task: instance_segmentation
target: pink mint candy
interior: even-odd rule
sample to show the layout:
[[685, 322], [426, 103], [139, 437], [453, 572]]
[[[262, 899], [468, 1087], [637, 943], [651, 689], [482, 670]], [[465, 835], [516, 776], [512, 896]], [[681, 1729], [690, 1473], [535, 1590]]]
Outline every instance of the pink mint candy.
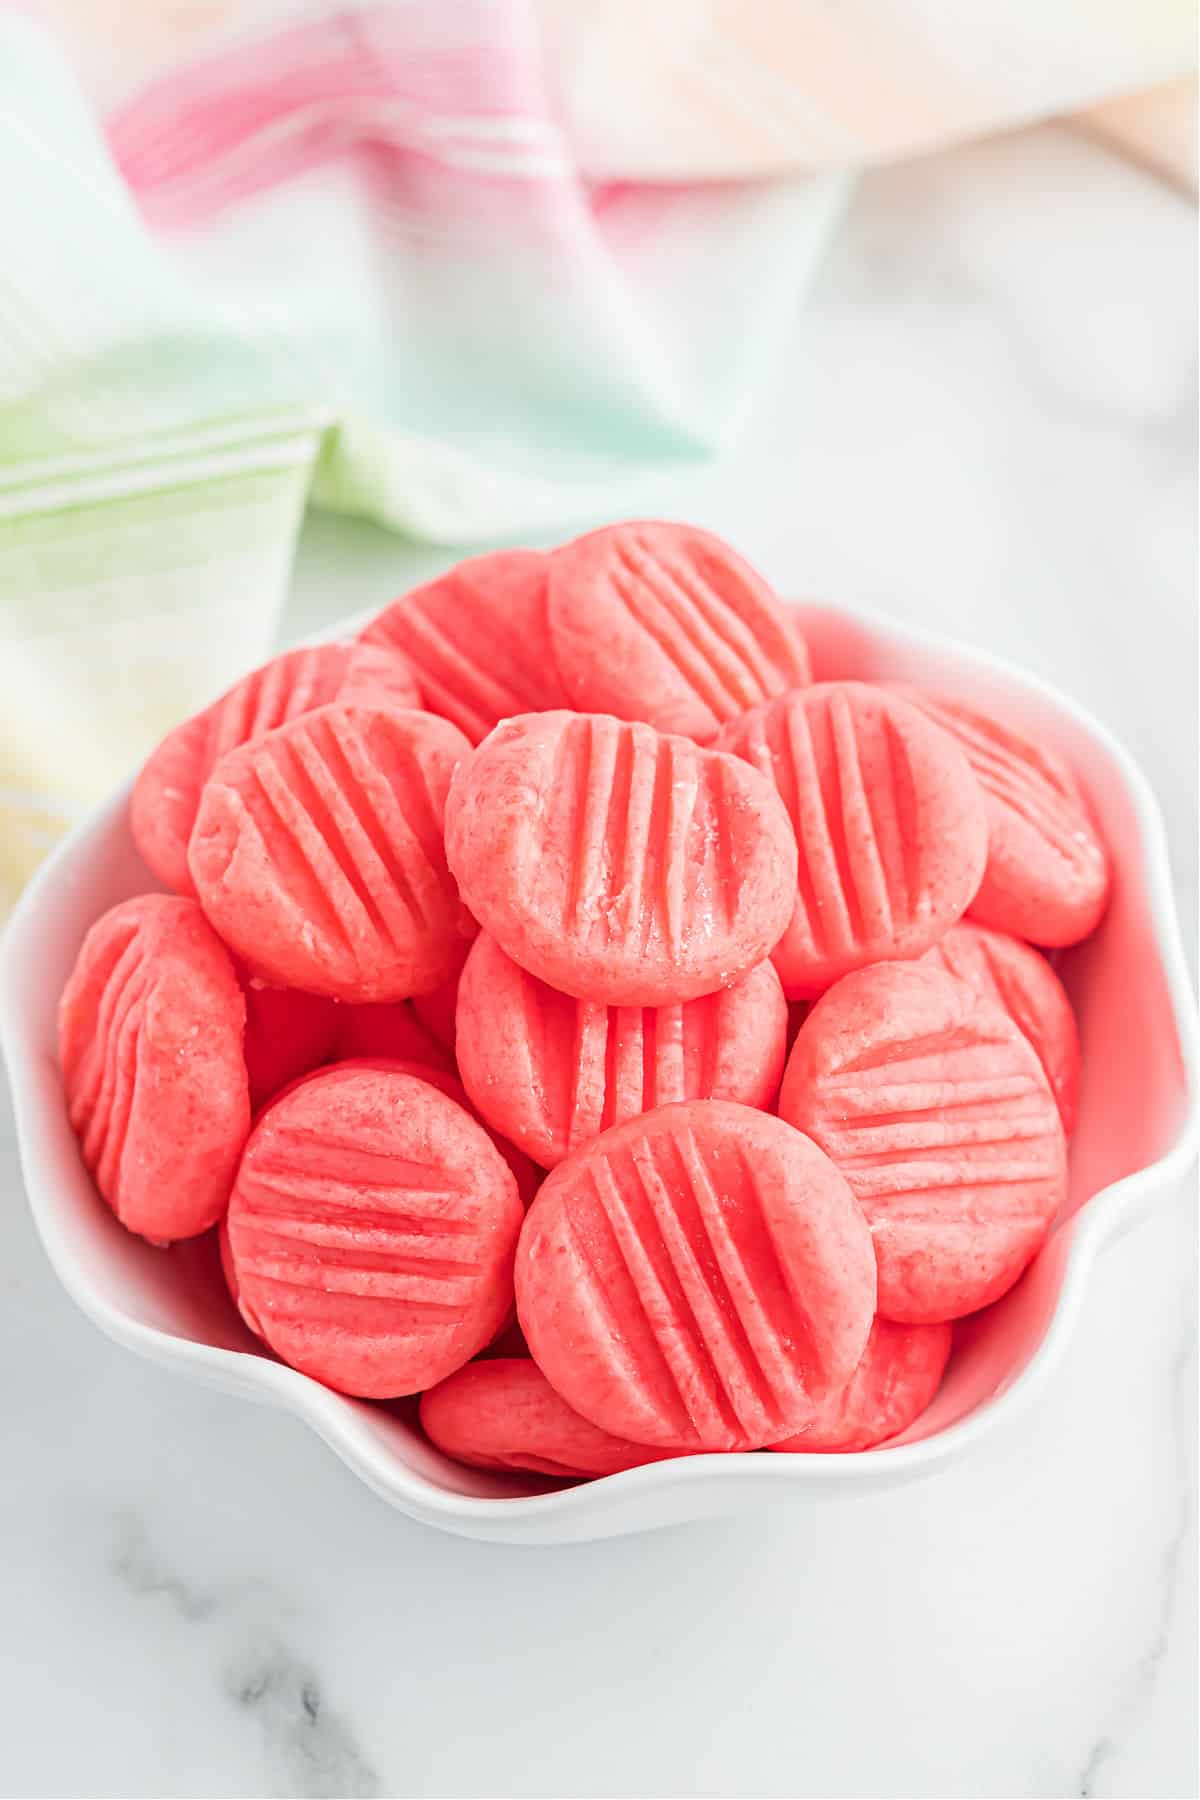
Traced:
[[534, 1359], [567, 1405], [613, 1436], [677, 1451], [755, 1449], [793, 1435], [850, 1378], [865, 1348], [875, 1308], [875, 1264], [868, 1228], [845, 1180], [813, 1142], [772, 1116], [731, 1102], [709, 1100], [670, 1105], [608, 1130], [558, 1166], [547, 1178], [525, 1220], [515, 1269], [518, 1318]]
[[446, 1454], [468, 1464], [486, 1469], [524, 1471], [568, 1479], [604, 1476], [671, 1456], [673, 1452], [650, 1448], [607, 1434], [577, 1413], [558, 1395], [532, 1359], [498, 1357], [469, 1364], [421, 1396], [420, 1420], [429, 1439]]
[[290, 1365], [342, 1392], [370, 1399], [421, 1392], [464, 1364], [496, 1334], [512, 1306], [512, 1261], [523, 1212], [513, 1176], [481, 1125], [431, 1083], [400, 1071], [358, 1064], [335, 1066], [304, 1079], [267, 1109], [254, 1128], [237, 1172], [228, 1213], [228, 1237], [239, 1306], [248, 1324]]
[[569, 704], [581, 712], [607, 713], [707, 742], [732, 718], [775, 694], [810, 680], [809, 658], [803, 639], [765, 581], [719, 538], [691, 526], [635, 521], [596, 530], [555, 551], [550, 558], [548, 616], [553, 657]]
[[1081, 1065], [1079, 1038], [1073, 1010], [1063, 985], [1045, 957], [1023, 940], [966, 921], [953, 928], [922, 960], [966, 982], [981, 997], [1002, 1007], [1032, 1045], [1056, 1097], [1065, 1131], [1069, 1137], [1075, 1122]]
[[949, 1324], [903, 1325], [876, 1318], [863, 1357], [848, 1383], [827, 1401], [801, 1433], [769, 1448], [779, 1452], [812, 1453], [849, 1452], [869, 1449], [905, 1431], [927, 1408], [938, 1390], [951, 1351], [953, 1327]]
[[531, 550], [506, 550], [466, 560], [443, 575], [392, 602], [362, 633], [363, 641], [399, 651], [415, 674], [424, 706], [453, 722], [475, 744], [501, 720], [511, 715], [562, 706], [567, 702], [551, 656], [546, 615], [547, 555]]
[[543, 1179], [543, 1172], [524, 1152], [494, 1127], [475, 1107], [458, 1077], [441, 1063], [423, 1063], [418, 1060], [388, 1059], [377, 1057], [361, 1057], [350, 1063], [342, 1063], [339, 1067], [364, 1066], [394, 1069], [428, 1083], [457, 1103], [480, 1124], [508, 1165], [515, 1180], [523, 1205], [529, 1207]]
[[1043, 1243], [1066, 1194], [1066, 1144], [1057, 1104], [1036, 1053], [1006, 1013], [939, 969], [915, 963], [883, 963], [849, 974], [817, 1002], [797, 1038], [785, 1071], [778, 1114], [820, 1145], [847, 1180], [870, 1226], [878, 1267], [878, 1312], [899, 1323], [933, 1323], [961, 1317], [996, 1300], [1011, 1287]]
[[758, 965], [730, 987], [691, 1001], [653, 1008], [615, 1007], [563, 995], [516, 965], [488, 934], [480, 933], [469, 957], [460, 985], [457, 1038], [459, 1067], [467, 1092], [484, 1117], [547, 1169], [607, 1128], [667, 1103], [700, 1098], [728, 1099], [764, 1109], [773, 1103], [783, 1068], [787, 1011], [779, 980], [769, 960]]
[[905, 687], [899, 691], [958, 743], [984, 791], [989, 832], [988, 858], [982, 882], [969, 911], [977, 922], [1046, 947], [1062, 947], [1079, 941], [1094, 931], [1106, 907], [1110, 883], [1109, 857], [1090, 817], [1080, 786], [1068, 764], [1054, 752], [985, 713], [954, 700]]
[[715, 745], [743, 758], [775, 786], [788, 811], [798, 844], [798, 880], [791, 919], [773, 955], [789, 999], [817, 996], [848, 971], [883, 959], [917, 957], [962, 916], [977, 890], [987, 856], [987, 828], [982, 795], [963, 755], [913, 707], [882, 689], [855, 682], [829, 682], [792, 692], [740, 717], [721, 734]]
[[505, 720], [458, 770], [446, 807], [446, 853], [467, 908], [513, 960], [564, 993], [619, 1006], [655, 1006], [683, 1001], [731, 984], [768, 955], [788, 919], [795, 886], [795, 842], [784, 808], [769, 783], [735, 758], [700, 749], [690, 740], [603, 716], [551, 712]]
[[124, 1226], [158, 1244], [194, 1236], [213, 1226], [222, 1215], [250, 1123], [249, 1082], [242, 1048], [247, 1009], [232, 960], [192, 899], [147, 894], [117, 904], [90, 928], [64, 990], [59, 1009], [59, 1053], [70, 1119], [96, 1186]]
[[130, 827], [140, 853], [155, 875], [177, 892], [193, 895], [194, 889], [187, 863], [187, 851], [202, 788], [223, 755], [300, 715], [330, 703], [369, 703], [410, 709], [421, 704], [408, 666], [393, 651], [350, 643], [330, 643], [286, 652], [239, 680], [215, 702], [171, 731], [150, 755], [137, 778], [130, 801]]
[[452, 772], [470, 748], [457, 728], [427, 712], [333, 706], [305, 714], [223, 757], [204, 788], [188, 855], [197, 894], [212, 925], [253, 971], [268, 982], [355, 1002], [391, 1002], [435, 987], [456, 967], [462, 941], [474, 933], [446, 863], [442, 832], [443, 812]]

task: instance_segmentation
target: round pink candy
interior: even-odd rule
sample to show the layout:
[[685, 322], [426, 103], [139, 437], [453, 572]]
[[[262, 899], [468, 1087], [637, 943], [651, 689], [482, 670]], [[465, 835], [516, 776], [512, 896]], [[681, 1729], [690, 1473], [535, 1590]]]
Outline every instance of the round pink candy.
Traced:
[[1096, 929], [1107, 903], [1110, 881], [1109, 860], [1072, 769], [1056, 752], [986, 713], [955, 700], [904, 687], [903, 694], [960, 745], [985, 795], [989, 833], [987, 867], [969, 912], [975, 921], [1048, 948], [1076, 943]]
[[901, 1323], [933, 1323], [963, 1316], [997, 1299], [1011, 1287], [1041, 1246], [1066, 1193], [1066, 1148], [1057, 1104], [1035, 1051], [1006, 1014], [939, 969], [915, 963], [884, 963], [849, 974], [816, 1003], [791, 1052], [780, 1096], [779, 1115], [813, 1138], [844, 1174], [870, 1226], [878, 1265], [878, 1312]]
[[534, 1359], [569, 1406], [612, 1435], [675, 1450], [747, 1450], [779, 1441], [804, 1427], [822, 1403], [849, 1379], [865, 1347], [875, 1309], [875, 1267], [869, 1232], [845, 1180], [811, 1141], [770, 1115], [730, 1102], [708, 1100], [668, 1106], [610, 1129], [551, 1172], [526, 1218], [515, 1268], [518, 1317]]
[[569, 1479], [604, 1476], [655, 1461], [674, 1454], [611, 1436], [578, 1414], [559, 1396], [532, 1360], [496, 1357], [468, 1365], [422, 1396], [419, 1417], [428, 1437], [443, 1452], [461, 1462], [486, 1469], [528, 1471]]
[[512, 1303], [512, 1262], [523, 1211], [511, 1173], [480, 1124], [428, 1081], [396, 1070], [360, 1065], [335, 1065], [301, 1081], [263, 1113], [246, 1146], [229, 1204], [228, 1229], [240, 1309], [251, 1327], [290, 1365], [345, 1393], [377, 1399], [415, 1393], [440, 1381], [486, 1345], [502, 1324]]
[[253, 970], [267, 981], [354, 1002], [391, 1002], [437, 986], [456, 965], [461, 941], [474, 933], [446, 864], [442, 835], [443, 808], [452, 772], [470, 747], [455, 727], [429, 713], [328, 706], [306, 714], [223, 757], [204, 789], [189, 850], [189, 863], [199, 898], [211, 923]]
[[125, 1226], [158, 1244], [197, 1235], [215, 1224], [223, 1212], [250, 1122], [248, 1081], [243, 1052], [246, 1008], [233, 962], [192, 899], [148, 894], [117, 904], [89, 929], [59, 1006], [59, 1053], [70, 1119], [99, 1191]]
[[778, 1452], [819, 1453], [860, 1451], [878, 1445], [906, 1430], [930, 1404], [939, 1387], [950, 1354], [953, 1330], [952, 1324], [902, 1325], [877, 1317], [861, 1361], [846, 1386], [830, 1397], [803, 1432], [770, 1448]]
[[1056, 1097], [1066, 1134], [1071, 1135], [1076, 1117], [1081, 1063], [1078, 1031], [1071, 1003], [1060, 980], [1044, 956], [1023, 940], [966, 921], [953, 928], [922, 960], [966, 982], [977, 994], [1003, 1009], [1033, 1046]]
[[716, 746], [741, 756], [772, 782], [786, 805], [798, 844], [798, 879], [792, 916], [773, 956], [789, 998], [815, 997], [847, 971], [883, 959], [916, 957], [962, 916], [977, 890], [987, 856], [987, 827], [982, 795], [962, 753], [913, 707], [882, 689], [855, 682], [832, 682], [789, 693], [737, 719], [720, 735]]
[[551, 656], [546, 616], [547, 556], [542, 552], [519, 549], [494, 552], [464, 561], [431, 582], [393, 601], [363, 632], [363, 641], [400, 651], [415, 674], [424, 706], [453, 722], [473, 742], [477, 744], [503, 717], [560, 706], [567, 702]]
[[285, 652], [238, 681], [209, 707], [172, 730], [149, 756], [136, 781], [130, 801], [130, 826], [137, 847], [154, 874], [179, 893], [195, 894], [187, 862], [187, 850], [202, 790], [215, 765], [228, 751], [259, 738], [293, 718], [330, 703], [366, 703], [408, 708], [419, 706], [418, 693], [407, 665], [393, 650], [350, 643], [331, 643]]
[[439, 1063], [423, 1063], [419, 1060], [389, 1059], [365, 1057], [356, 1060], [359, 1066], [374, 1066], [394, 1069], [426, 1082], [453, 1100], [478, 1121], [509, 1167], [515, 1180], [523, 1205], [529, 1207], [543, 1179], [543, 1173], [524, 1152], [491, 1125], [474, 1105], [457, 1076]]
[[767, 956], [787, 921], [795, 882], [795, 842], [784, 808], [768, 782], [736, 759], [699, 749], [692, 741], [607, 717], [554, 712], [505, 720], [457, 771], [446, 807], [446, 850], [466, 906], [513, 960], [564, 993], [614, 1005], [658, 1007], [730, 985]]
[[765, 1109], [773, 1102], [783, 1069], [787, 1010], [779, 980], [769, 960], [759, 964], [732, 986], [694, 1000], [656, 1008], [612, 1007], [563, 995], [516, 965], [487, 933], [481, 933], [471, 951], [460, 984], [457, 1038], [459, 1069], [468, 1094], [484, 1117], [547, 1169], [608, 1127], [670, 1102], [704, 1098], [729, 1099]]
[[550, 560], [548, 615], [553, 656], [569, 702], [579, 711], [610, 714], [709, 742], [728, 720], [765, 699], [810, 679], [809, 659], [801, 636], [765, 581], [723, 541], [697, 528], [670, 523], [633, 521], [596, 530], [555, 551]]

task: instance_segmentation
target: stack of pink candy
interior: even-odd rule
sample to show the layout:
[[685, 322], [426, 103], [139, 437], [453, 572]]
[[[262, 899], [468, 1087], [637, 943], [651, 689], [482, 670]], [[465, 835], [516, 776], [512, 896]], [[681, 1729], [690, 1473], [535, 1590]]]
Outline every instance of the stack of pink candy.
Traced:
[[147, 864], [168, 888], [117, 905], [89, 931], [61, 1002], [61, 1060], [72, 1120], [99, 1190], [126, 1227], [161, 1245], [218, 1227], [227, 1282], [247, 1326], [292, 1367], [347, 1394], [381, 1400], [420, 1394], [423, 1429], [444, 1452], [468, 1464], [578, 1479], [697, 1451], [860, 1451], [905, 1431], [934, 1396], [951, 1348], [952, 1323], [1004, 1295], [1037, 1252], [1063, 1202], [1080, 1055], [1071, 1006], [1041, 947], [1074, 944], [1097, 926], [1108, 894], [1108, 862], [1070, 768], [958, 696], [811, 678], [805, 643], [767, 585], [718, 539], [684, 526], [631, 523], [599, 530], [552, 553], [509, 551], [473, 560], [390, 605], [355, 641], [293, 652], [257, 671], [159, 745], [135, 784], [131, 828]]

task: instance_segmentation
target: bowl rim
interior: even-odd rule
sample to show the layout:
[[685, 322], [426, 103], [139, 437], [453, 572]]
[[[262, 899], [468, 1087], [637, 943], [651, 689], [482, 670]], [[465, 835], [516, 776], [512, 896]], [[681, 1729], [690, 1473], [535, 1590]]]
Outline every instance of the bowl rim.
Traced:
[[[1015, 1379], [954, 1423], [920, 1441], [862, 1452], [789, 1457], [736, 1453], [665, 1460], [538, 1495], [477, 1496], [445, 1490], [393, 1457], [383, 1457], [360, 1422], [359, 1403], [270, 1358], [178, 1337], [132, 1319], [97, 1294], [45, 1197], [40, 1142], [39, 1074], [20, 1013], [16, 972], [23, 959], [23, 940], [58, 875], [88, 838], [105, 830], [125, 803], [132, 778], [64, 836], [27, 884], [0, 938], [0, 1041], [8, 1064], [24, 1186], [35, 1226], [57, 1277], [83, 1313], [116, 1342], [159, 1364], [181, 1368], [228, 1392], [277, 1405], [304, 1420], [371, 1489], [410, 1516], [446, 1529], [472, 1532], [585, 1518], [610, 1503], [643, 1495], [660, 1499], [718, 1478], [769, 1490], [793, 1485], [818, 1492], [851, 1485], [893, 1485], [945, 1465], [1028, 1406], [1054, 1370], [1079, 1315], [1090, 1267], [1103, 1246], [1133, 1224], [1155, 1192], [1183, 1177], [1200, 1147], [1200, 1048], [1191, 983], [1182, 945], [1163, 816], [1154, 792], [1137, 762], [1113, 732], [1049, 682], [1006, 659], [933, 630], [901, 624], [873, 608], [802, 603], [792, 608], [801, 616], [836, 616], [898, 646], [931, 650], [1005, 681], [1050, 704], [1099, 744], [1121, 774], [1137, 820], [1149, 913], [1166, 983], [1182, 1063], [1185, 1109], [1173, 1142], [1160, 1158], [1095, 1192], [1073, 1218], [1057, 1302], [1040, 1344]], [[323, 635], [335, 638], [355, 631], [360, 620], [351, 617]]]

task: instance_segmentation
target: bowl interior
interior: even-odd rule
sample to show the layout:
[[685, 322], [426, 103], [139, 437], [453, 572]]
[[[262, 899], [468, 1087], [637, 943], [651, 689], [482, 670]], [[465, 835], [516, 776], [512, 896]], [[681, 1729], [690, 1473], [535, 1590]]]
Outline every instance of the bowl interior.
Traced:
[[[916, 640], [847, 614], [809, 607], [800, 609], [818, 677], [899, 678], [973, 697], [1065, 754], [1077, 769], [1113, 856], [1116, 874], [1108, 915], [1091, 941], [1056, 960], [1078, 1013], [1084, 1060], [1078, 1124], [1072, 1146], [1070, 1199], [1047, 1247], [1015, 1289], [996, 1305], [957, 1328], [954, 1355], [939, 1397], [901, 1442], [919, 1442], [943, 1431], [1012, 1384], [1039, 1348], [1056, 1309], [1081, 1209], [1094, 1195], [1166, 1156], [1188, 1125], [1191, 1100], [1189, 1065], [1172, 984], [1173, 928], [1152, 824], [1122, 753], [1053, 694], [966, 652]], [[57, 999], [88, 925], [116, 900], [155, 888], [129, 838], [124, 791], [67, 842], [38, 878], [13, 922], [6, 947], [5, 1036], [12, 1068], [31, 1202], [48, 1251], [64, 1283], [84, 1309], [111, 1333], [164, 1360], [185, 1361], [232, 1389], [271, 1394], [295, 1406], [335, 1440], [342, 1424], [359, 1436], [362, 1456], [449, 1494], [505, 1498], [543, 1493], [547, 1483], [462, 1469], [433, 1451], [412, 1424], [412, 1405], [372, 1406], [335, 1396], [273, 1361], [243, 1326], [225, 1291], [212, 1235], [160, 1252], [125, 1232], [100, 1200], [80, 1159], [65, 1111], [54, 1059]], [[783, 1458], [797, 1473], [827, 1458]]]

